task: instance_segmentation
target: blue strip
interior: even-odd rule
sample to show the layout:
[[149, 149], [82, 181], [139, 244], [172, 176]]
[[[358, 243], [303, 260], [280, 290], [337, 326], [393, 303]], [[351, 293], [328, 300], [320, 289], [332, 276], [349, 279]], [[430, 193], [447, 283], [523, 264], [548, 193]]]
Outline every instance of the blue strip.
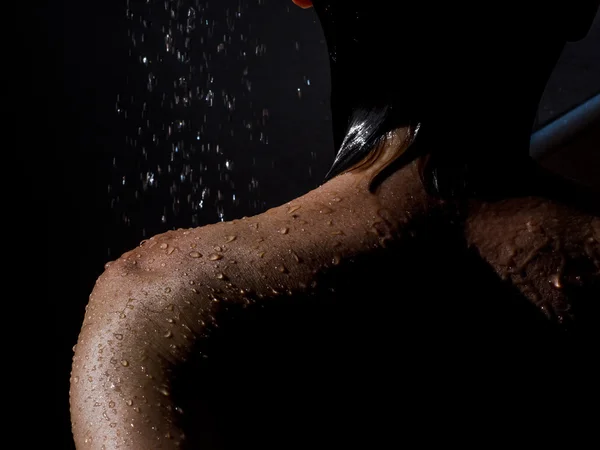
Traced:
[[533, 159], [539, 159], [544, 157], [554, 149], [560, 148], [561, 146], [595, 122], [600, 126], [600, 92], [588, 100], [532, 134], [530, 142], [530, 154]]

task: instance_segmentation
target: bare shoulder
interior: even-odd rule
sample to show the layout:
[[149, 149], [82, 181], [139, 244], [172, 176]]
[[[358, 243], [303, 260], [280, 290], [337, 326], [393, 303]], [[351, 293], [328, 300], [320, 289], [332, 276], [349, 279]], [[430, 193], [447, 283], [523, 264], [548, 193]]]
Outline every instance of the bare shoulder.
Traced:
[[503, 279], [509, 280], [521, 290], [525, 296], [537, 305], [551, 318], [561, 322], [577, 319], [589, 319], [589, 313], [597, 301], [592, 298], [597, 294], [600, 283], [600, 216], [563, 203], [537, 197], [522, 197], [493, 202], [474, 204], [466, 223], [466, 235], [468, 244], [476, 249], [484, 260], [490, 264]]

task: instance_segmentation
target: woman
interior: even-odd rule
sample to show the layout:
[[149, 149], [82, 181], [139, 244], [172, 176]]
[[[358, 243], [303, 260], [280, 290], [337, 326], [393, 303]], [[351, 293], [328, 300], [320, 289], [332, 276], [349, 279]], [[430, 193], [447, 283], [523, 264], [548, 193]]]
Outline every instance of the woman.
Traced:
[[[508, 1], [501, 8], [448, 6], [407, 4], [392, 12], [386, 2], [320, 1], [314, 4], [331, 54], [333, 131], [339, 151], [325, 183], [297, 199], [253, 217], [159, 234], [107, 265], [92, 291], [73, 360], [70, 395], [73, 434], [78, 449], [237, 448], [258, 445], [269, 448], [375, 446], [412, 437], [429, 440], [436, 429], [442, 442], [474, 435], [485, 424], [505, 433], [504, 422], [480, 420], [516, 399], [542, 401], [565, 360], [564, 326], [586, 331], [587, 320], [597, 308], [600, 259], [600, 221], [594, 197], [537, 169], [527, 157], [529, 134], [542, 89], [565, 42], [585, 35], [595, 7], [566, 12], [555, 7], [517, 14]], [[471, 23], [467, 12], [487, 19]], [[311, 2], [295, 0], [303, 8]]]

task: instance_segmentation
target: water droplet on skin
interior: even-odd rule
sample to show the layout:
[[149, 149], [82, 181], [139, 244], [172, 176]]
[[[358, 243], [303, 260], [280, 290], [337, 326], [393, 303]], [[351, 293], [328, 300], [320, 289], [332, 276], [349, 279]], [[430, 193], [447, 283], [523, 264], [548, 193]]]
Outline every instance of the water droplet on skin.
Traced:
[[537, 230], [538, 229], [537, 224], [536, 224], [532, 221], [527, 221], [526, 223], [526, 227], [529, 232], [533, 232]]
[[236, 240], [237, 236], [231, 235], [233, 236], [228, 236], [227, 235], [226, 240], [225, 242], [227, 243], [234, 242], [232, 241]]
[[385, 236], [386, 232], [385, 225], [383, 222], [379, 221], [372, 223], [370, 231], [380, 237], [381, 237]]
[[76, 383], [76, 385], [79, 381], [79, 376], [78, 378], [77, 376], [73, 378], [74, 383]]
[[112, 424], [111, 422], [109, 426], [112, 428], [115, 428], [117, 424], [113, 422]]
[[132, 406], [133, 402], [132, 400], [126, 400], [127, 407], [128, 406]]
[[258, 230], [259, 226], [259, 224], [258, 223], [254, 223], [249, 225], [250, 228], [255, 228], [253, 229]]
[[291, 251], [291, 255], [295, 262], [297, 263], [301, 263], [302, 261], [301, 259], [295, 252]]
[[123, 338], [123, 334], [115, 333], [114, 332], [114, 337], [118, 340], [122, 340]]
[[302, 206], [295, 205], [297, 206], [291, 206], [288, 210], [288, 214], [292, 214], [302, 208], [300, 207]]
[[218, 254], [212, 254], [209, 256], [209, 260], [211, 261], [215, 261], [219, 260], [223, 258], [223, 256]]
[[170, 394], [170, 393], [167, 388], [163, 387], [161, 387], [157, 390], [164, 396], [169, 396]]
[[171, 255], [175, 250], [175, 248], [173, 247], [169, 247], [169, 248], [166, 253], [167, 255]]
[[280, 273], [289, 273], [287, 268], [285, 266], [281, 265], [282, 266], [278, 266], [277, 269]]
[[198, 258], [202, 257], [202, 254], [196, 251], [193, 251], [189, 253], [189, 256], [192, 258]]
[[74, 346], [73, 344], [72, 351], [75, 352], [76, 350], [77, 344], [75, 344]]
[[166, 249], [168, 248], [168, 244], [167, 243], [164, 243], [160, 244], [159, 248], [162, 249]]
[[258, 255], [260, 258], [263, 258], [266, 253], [267, 252], [261, 251], [263, 252], [259, 252]]
[[561, 279], [559, 274], [555, 274], [551, 276], [549, 281], [556, 289], [560, 289], [563, 287]]
[[217, 252], [222, 252], [222, 248], [219, 246], [217, 246], [213, 249]]
[[336, 236], [344, 235], [343, 231], [339, 230], [338, 230], [331, 232], [331, 235]]
[[91, 382], [93, 381], [93, 378], [90, 376], [88, 376], [88, 381]]
[[330, 208], [326, 206], [322, 206], [319, 210], [319, 213], [324, 214], [329, 214], [333, 212], [333, 209]]
[[171, 338], [173, 335], [171, 331], [169, 331], [171, 330], [167, 331], [164, 335], [165, 338]]
[[175, 323], [174, 322], [174, 319], [170, 318], [167, 318], [166, 321], [171, 324]]
[[217, 273], [216, 276], [217, 279], [222, 280], [227, 280], [226, 274], [225, 276], [223, 273]]
[[165, 287], [164, 290], [165, 293], [169, 293], [171, 292], [171, 288], [169, 287]]
[[114, 408], [115, 406], [115, 402], [113, 401], [109, 401], [108, 405], [110, 409], [111, 408]]
[[332, 263], [334, 265], [339, 265], [341, 261], [341, 257], [337, 254], [333, 256]]
[[331, 200], [334, 202], [338, 203], [342, 201], [343, 200], [339, 197], [335, 197]]
[[173, 304], [169, 304], [165, 309], [169, 310], [170, 311], [174, 311], [175, 307]]
[[121, 365], [125, 367], [129, 366], [129, 362], [126, 360], [122, 360], [121, 363]]
[[280, 233], [286, 235], [284, 234], [288, 234], [289, 230], [289, 228], [285, 227], [279, 230]]

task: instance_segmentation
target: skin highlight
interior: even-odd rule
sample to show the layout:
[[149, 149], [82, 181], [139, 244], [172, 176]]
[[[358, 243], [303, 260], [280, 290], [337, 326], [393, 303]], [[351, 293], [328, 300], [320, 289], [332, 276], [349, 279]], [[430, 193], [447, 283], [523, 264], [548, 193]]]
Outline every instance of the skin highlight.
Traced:
[[[563, 325], [580, 320], [582, 305], [573, 293], [580, 287], [600, 286], [600, 217], [549, 197], [528, 195], [492, 201], [476, 200], [446, 201], [428, 194], [422, 184], [418, 159], [389, 171], [411, 130], [400, 127], [362, 163], [296, 199], [252, 217], [190, 229], [173, 230], [154, 236], [107, 265], [92, 290], [74, 353], [69, 392], [73, 435], [77, 449], [122, 450], [224, 448], [208, 397], [214, 387], [209, 380], [213, 361], [213, 342], [242, 327], [243, 317], [263, 308], [291, 304], [299, 315], [304, 308], [317, 317], [325, 308], [324, 292], [334, 288], [322, 282], [329, 274], [350, 269], [360, 257], [376, 273], [393, 259], [400, 263], [411, 257], [404, 250], [423, 241], [434, 240], [439, 230], [448, 230], [454, 248], [467, 248], [501, 282], [519, 292], [547, 321]], [[400, 271], [392, 278], [345, 277], [345, 292], [366, 284], [380, 284], [396, 291], [398, 284], [410, 286], [410, 276]], [[418, 322], [401, 296], [388, 299], [399, 304], [400, 314], [389, 320], [412, 331], [409, 322]], [[433, 246], [422, 250], [422, 259], [443, 257], [444, 250]], [[449, 309], [461, 307], [461, 301], [448, 296], [431, 305], [432, 309], [449, 302]], [[372, 313], [376, 295], [365, 303], [365, 317]], [[434, 284], [440, 281], [433, 269], [424, 279]], [[385, 168], [386, 176], [373, 190], [372, 182]], [[311, 8], [311, 1], [293, 0], [297, 6]], [[336, 306], [341, 310], [357, 306], [352, 301]], [[247, 373], [231, 373], [232, 379], [243, 379]], [[583, 311], [591, 295], [583, 296]], [[424, 302], [424, 298], [416, 297], [407, 302]], [[467, 286], [469, 273], [463, 277]]]
[[[196, 228], [171, 231], [157, 235], [109, 264], [93, 288], [73, 358], [70, 395], [73, 433], [77, 449], [220, 448], [205, 435], [197, 435], [180, 419], [189, 412], [181, 409], [172, 391], [180, 388], [176, 377], [190, 359], [196, 358], [233, 309], [288, 302], [316, 290], [321, 274], [348, 266], [360, 254], [375, 266], [385, 252], [398, 252], [396, 247], [414, 239], [415, 223], [431, 220], [460, 220], [464, 240], [498, 276], [513, 285], [550, 318], [572, 319], [571, 303], [563, 284], [583, 279], [597, 282], [600, 265], [600, 219], [544, 198], [525, 197], [493, 202], [472, 201], [462, 205], [445, 202], [426, 194], [420, 179], [416, 160], [389, 175], [373, 193], [369, 181], [397, 154], [409, 130], [400, 128], [381, 149], [378, 159], [365, 168], [342, 174], [301, 197], [255, 216]], [[566, 274], [565, 269], [570, 262], [584, 258], [588, 263], [584, 272]], [[208, 427], [210, 411], [190, 415]], [[359, 285], [363, 280], [344, 282]]]
[[[172, 371], [186, 362], [201, 340], [209, 338], [211, 328], [218, 325], [218, 317], [228, 306], [288, 298], [312, 288], [320, 273], [331, 267], [345, 265], [355, 254], [363, 254], [411, 237], [403, 232], [413, 219], [443, 207], [440, 202], [427, 196], [421, 185], [415, 164], [410, 164], [385, 180], [376, 194], [369, 191], [369, 180], [387, 161], [383, 158], [362, 171], [346, 173], [297, 199], [253, 217], [191, 229], [170, 231], [151, 238], [107, 265], [92, 291], [74, 355], [70, 391], [73, 435], [78, 449], [122, 448], [127, 449], [160, 448], [179, 448], [185, 441], [185, 431], [177, 426], [178, 410], [170, 395]], [[387, 153], [393, 153], [407, 131], [399, 129]]]

